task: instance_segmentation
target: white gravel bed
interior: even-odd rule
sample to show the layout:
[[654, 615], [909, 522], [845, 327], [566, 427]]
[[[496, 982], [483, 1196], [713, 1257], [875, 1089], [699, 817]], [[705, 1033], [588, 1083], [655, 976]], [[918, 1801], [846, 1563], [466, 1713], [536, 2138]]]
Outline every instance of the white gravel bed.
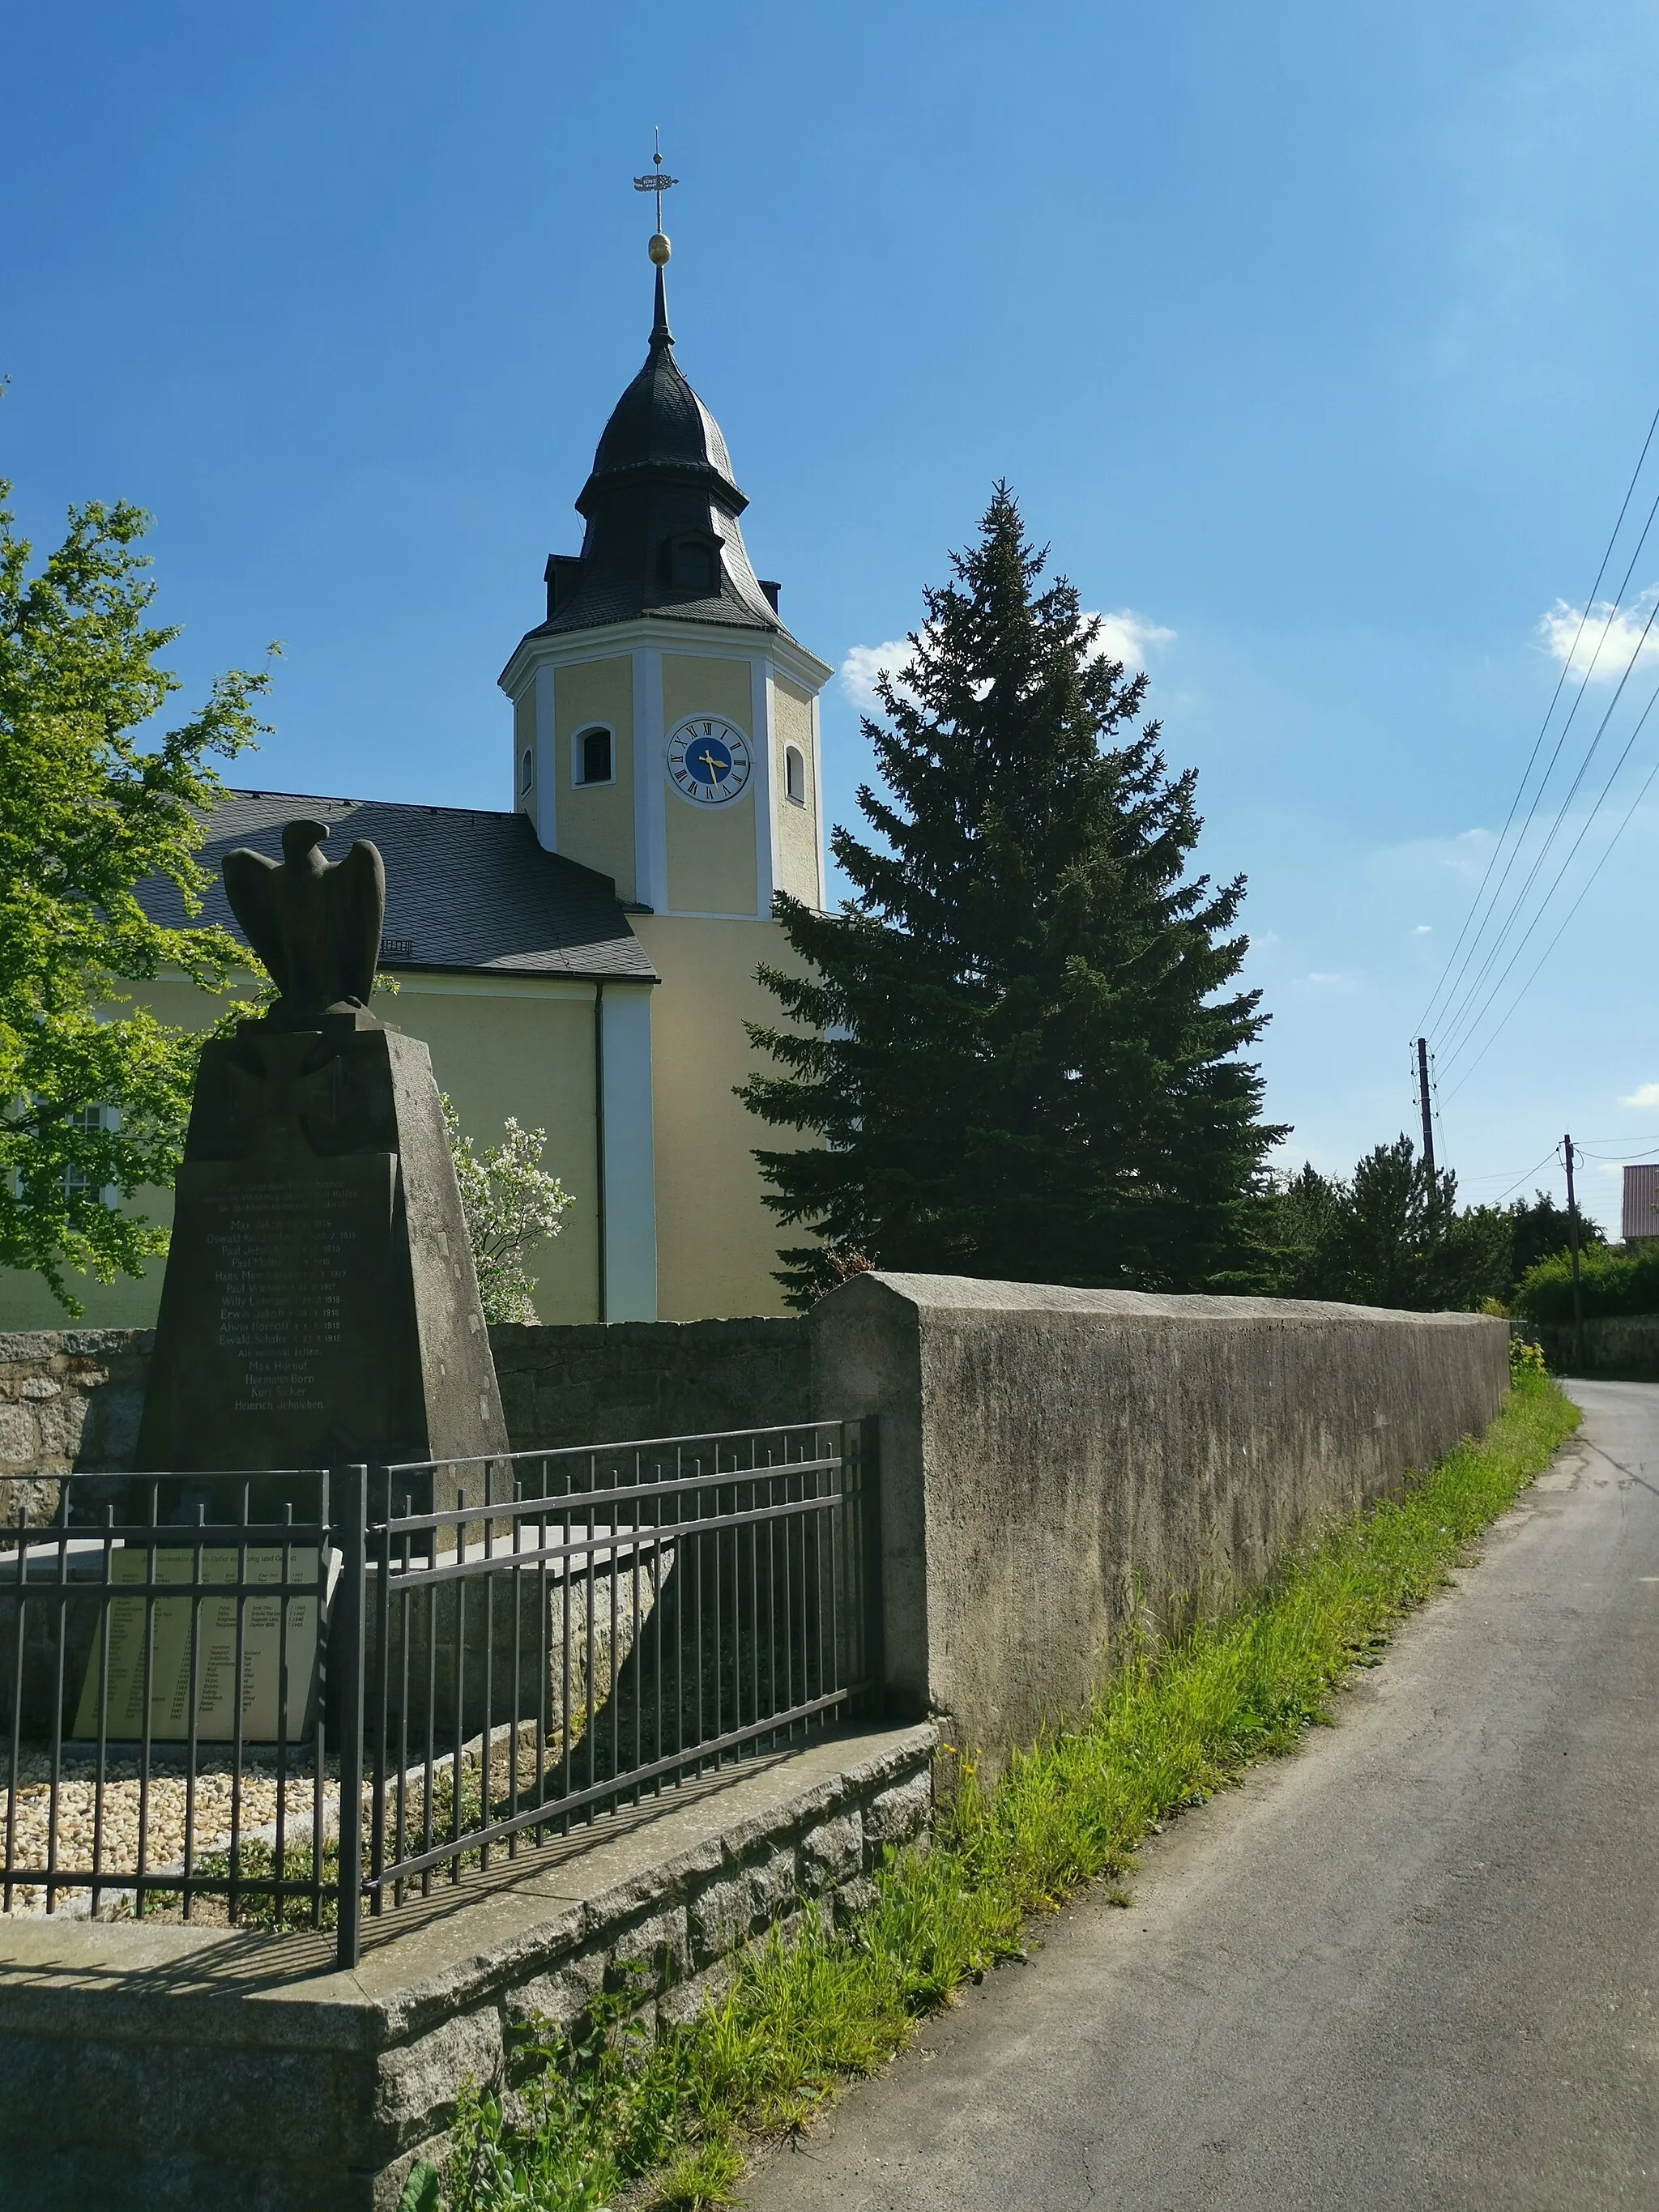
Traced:
[[[274, 1759], [244, 1765], [238, 1833], [245, 1844], [273, 1844], [281, 1796], [292, 1873], [308, 1864], [313, 1835], [313, 1784], [309, 1753], [293, 1753], [280, 1794]], [[188, 1776], [185, 1757], [174, 1751], [153, 1747], [143, 1823], [147, 1843], [145, 1866], [153, 1872], [180, 1873], [185, 1853]], [[58, 1796], [58, 1866], [68, 1872], [94, 1869], [96, 1755], [77, 1746], [62, 1753]], [[141, 1798], [137, 1753], [112, 1747], [106, 1754], [100, 1867], [131, 1875], [137, 1867]], [[33, 1750], [20, 1759], [14, 1865], [45, 1871], [52, 1799], [50, 1754]], [[198, 1753], [192, 1824], [195, 1859], [228, 1849], [231, 1835], [232, 1770], [230, 1759], [207, 1747]], [[491, 1797], [503, 1799], [510, 1789], [509, 1726], [490, 1732]], [[323, 1812], [324, 1838], [332, 1839], [338, 1822], [338, 1759], [331, 1753], [325, 1763]], [[47, 1909], [45, 1883], [15, 1881], [9, 1910], [15, 1915], [39, 1916]], [[416, 1764], [404, 1777], [404, 1817], [418, 1824], [424, 1808], [424, 1764]], [[518, 1787], [526, 1796], [533, 1790], [537, 1767], [532, 1728], [520, 1730]], [[91, 1908], [90, 1889], [54, 1888], [53, 1909], [77, 1917]], [[447, 1750], [434, 1758], [434, 1778], [446, 1820], [453, 1753]], [[131, 1889], [100, 1891], [99, 1916], [125, 1911]], [[545, 1741], [544, 1772], [554, 1772], [562, 1754], [556, 1730]], [[462, 1748], [462, 1767], [476, 1773], [483, 1751], [481, 1737]], [[0, 1846], [3, 1846], [11, 1791], [0, 1781]], [[146, 1910], [167, 1913], [167, 1893], [155, 1893]], [[395, 1783], [389, 1777], [388, 1811], [396, 1806]]]
[[[189, 1788], [185, 1762], [179, 1755], [152, 1751], [149, 1790], [143, 1808], [146, 1865], [155, 1871], [177, 1868], [185, 1857]], [[115, 1873], [136, 1870], [140, 1841], [141, 1791], [136, 1753], [112, 1749], [106, 1756], [100, 1864]], [[94, 1866], [96, 1756], [77, 1749], [63, 1753], [58, 1796], [58, 1865], [67, 1870], [91, 1870]], [[45, 1870], [52, 1800], [50, 1756], [31, 1752], [20, 1759], [13, 1864]], [[196, 1856], [228, 1848], [231, 1834], [233, 1779], [230, 1760], [200, 1753], [191, 1825]], [[245, 1838], [273, 1830], [280, 1806], [275, 1760], [245, 1764], [240, 1789], [240, 1831]], [[280, 1795], [289, 1843], [309, 1852], [314, 1786], [308, 1756], [290, 1761]], [[39, 1914], [46, 1906], [45, 1884], [19, 1883], [12, 1890], [11, 1911]], [[54, 1899], [58, 1909], [88, 1904], [90, 1893], [58, 1890]], [[0, 1783], [0, 1842], [11, 1811], [9, 1788]], [[120, 1893], [102, 1893], [100, 1910]], [[331, 1806], [325, 1772], [325, 1812]]]

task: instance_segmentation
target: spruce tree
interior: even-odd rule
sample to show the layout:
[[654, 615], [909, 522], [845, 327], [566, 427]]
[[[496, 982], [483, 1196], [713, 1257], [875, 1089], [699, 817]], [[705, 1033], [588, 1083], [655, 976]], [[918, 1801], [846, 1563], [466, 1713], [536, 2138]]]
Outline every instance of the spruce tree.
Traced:
[[1042, 585], [1047, 556], [1029, 544], [1012, 493], [999, 483], [971, 548], [951, 557], [951, 580], [929, 592], [906, 666], [877, 684], [885, 722], [865, 721], [886, 790], [857, 794], [873, 842], [838, 826], [831, 846], [856, 895], [834, 915], [780, 896], [776, 909], [801, 969], [761, 971], [787, 1020], [750, 1030], [778, 1070], [752, 1077], [741, 1094], [763, 1121], [805, 1139], [799, 1149], [757, 1151], [776, 1214], [818, 1240], [783, 1250], [780, 1279], [801, 1304], [860, 1265], [1089, 1285], [1193, 1290], [1214, 1282], [1237, 1257], [1247, 1201], [1279, 1131], [1261, 1121], [1261, 1074], [1238, 1054], [1262, 1030], [1257, 993], [1231, 990], [1249, 940], [1233, 933], [1245, 885], [1186, 874], [1200, 829], [1194, 772], [1167, 774], [1156, 721], [1138, 726], [1147, 683], [1103, 653], [1099, 628], [1064, 577]]

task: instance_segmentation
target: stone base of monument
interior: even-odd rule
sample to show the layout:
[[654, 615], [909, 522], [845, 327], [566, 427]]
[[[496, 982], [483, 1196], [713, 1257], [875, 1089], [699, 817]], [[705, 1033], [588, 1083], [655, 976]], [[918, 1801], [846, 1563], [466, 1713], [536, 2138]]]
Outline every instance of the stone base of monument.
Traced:
[[[507, 1450], [507, 1437], [465, 1220], [427, 1046], [361, 1013], [325, 1016], [316, 1029], [295, 1030], [250, 1021], [204, 1050], [176, 1200], [174, 1223], [137, 1447], [137, 1468], [196, 1478], [167, 1500], [176, 1518], [231, 1518], [241, 1488], [207, 1480], [222, 1470], [276, 1470], [487, 1457]], [[293, 1487], [272, 1480], [255, 1485], [254, 1517], [277, 1515]], [[481, 1468], [447, 1475], [445, 1503], [462, 1486], [470, 1504], [483, 1495]], [[417, 1511], [432, 1505], [430, 1477], [402, 1485]]]
[[380, 1664], [381, 1617], [373, 1588], [365, 1611], [365, 1678], [371, 1733], [383, 1698], [392, 1765], [402, 1745], [422, 1751], [428, 1741], [445, 1750], [501, 1727], [538, 1728], [556, 1754], [567, 1738], [580, 1736], [590, 1716], [602, 1713], [675, 1565], [674, 1546], [642, 1546], [637, 1563], [631, 1543], [623, 1536], [614, 1565], [607, 1555], [569, 1575], [531, 1565], [480, 1578], [425, 1585], [401, 1599], [392, 1575], [385, 1612], [386, 1659]]

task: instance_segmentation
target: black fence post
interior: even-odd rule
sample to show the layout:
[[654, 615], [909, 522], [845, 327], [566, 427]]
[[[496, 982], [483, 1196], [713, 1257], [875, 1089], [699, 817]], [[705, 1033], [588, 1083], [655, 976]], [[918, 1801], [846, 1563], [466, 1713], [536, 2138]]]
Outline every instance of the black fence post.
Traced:
[[884, 1620], [883, 1587], [883, 1557], [878, 1417], [870, 1414], [846, 1425], [855, 1431], [862, 1545], [862, 1636], [866, 1680], [870, 1685], [866, 1711], [878, 1717], [885, 1708]]
[[362, 1871], [362, 1797], [363, 1766], [367, 1497], [367, 1467], [355, 1464], [342, 1470], [339, 1531], [342, 1560], [335, 1634], [330, 1638], [330, 1662], [341, 1668], [337, 1903], [337, 1963], [342, 1969], [355, 1969], [360, 1958]]

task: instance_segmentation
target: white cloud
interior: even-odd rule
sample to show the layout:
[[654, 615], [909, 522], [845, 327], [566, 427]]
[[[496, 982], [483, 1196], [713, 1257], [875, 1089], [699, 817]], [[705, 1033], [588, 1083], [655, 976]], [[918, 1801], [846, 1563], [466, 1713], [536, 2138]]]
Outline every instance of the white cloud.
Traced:
[[1621, 1098], [1620, 1103], [1627, 1106], [1643, 1109], [1659, 1108], [1659, 1082], [1650, 1082], [1641, 1085], [1634, 1092]]
[[[1177, 633], [1127, 608], [1098, 614], [1085, 613], [1084, 618], [1102, 623], [1097, 647], [1100, 654], [1133, 671], [1146, 667], [1149, 653], [1174, 642]], [[896, 676], [913, 651], [908, 639], [902, 638], [874, 646], [856, 645], [848, 649], [838, 672], [844, 695], [861, 714], [876, 714], [880, 710], [874, 685], [884, 670]]]
[[1659, 586], [1655, 586], [1621, 609], [1607, 601], [1597, 601], [1585, 612], [1559, 599], [1538, 624], [1538, 634], [1551, 656], [1566, 665], [1570, 675], [1614, 684], [1636, 658], [1644, 665], [1659, 661], [1659, 619], [1654, 619], [1656, 605], [1659, 605]]
[[1106, 658], [1123, 663], [1131, 672], [1146, 667], [1149, 649], [1158, 649], [1173, 642], [1177, 634], [1171, 629], [1159, 625], [1128, 608], [1085, 616], [1085, 620], [1097, 619], [1102, 625], [1098, 642], [1100, 650]]
[[907, 662], [912, 649], [908, 639], [899, 639], [873, 647], [855, 645], [849, 650], [838, 672], [846, 697], [864, 714], [880, 712], [874, 685], [883, 670], [895, 674]]
[[1412, 930], [1410, 933], [1415, 937], [1421, 937], [1432, 933], [1432, 925], [1416, 925]]

